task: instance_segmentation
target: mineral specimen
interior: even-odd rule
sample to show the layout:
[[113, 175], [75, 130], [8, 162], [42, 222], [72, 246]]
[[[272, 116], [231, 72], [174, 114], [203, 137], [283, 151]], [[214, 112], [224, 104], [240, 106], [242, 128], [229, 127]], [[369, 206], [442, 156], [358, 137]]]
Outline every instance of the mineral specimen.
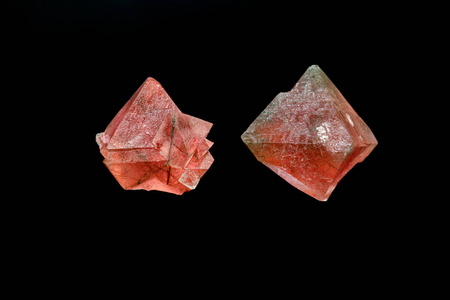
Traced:
[[180, 195], [195, 188], [201, 178], [213, 163], [213, 158], [208, 150], [213, 143], [205, 139], [213, 124], [197, 118], [182, 113], [159, 83], [154, 78], [148, 78], [119, 112], [111, 122], [103, 133], [97, 134], [96, 140], [104, 157], [104, 163], [122, 187], [128, 190], [157, 190]]
[[321, 201], [326, 201], [338, 183], [343, 177], [355, 164], [364, 160], [377, 145], [377, 141], [370, 129], [357, 114], [326, 75], [317, 65], [312, 65], [303, 75], [290, 92], [278, 94], [274, 99], [241, 136], [242, 139], [257, 159], [296, 188]]

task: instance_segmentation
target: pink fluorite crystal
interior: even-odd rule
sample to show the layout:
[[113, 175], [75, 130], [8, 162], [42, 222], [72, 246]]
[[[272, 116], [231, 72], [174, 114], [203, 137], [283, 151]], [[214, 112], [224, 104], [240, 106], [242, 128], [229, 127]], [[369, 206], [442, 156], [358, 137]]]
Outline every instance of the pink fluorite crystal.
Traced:
[[181, 112], [160, 84], [154, 78], [148, 78], [119, 112], [111, 122], [103, 133], [97, 134], [96, 140], [104, 157], [104, 163], [124, 189], [132, 189], [157, 190], [172, 193], [179, 195], [196, 187], [200, 179], [214, 162], [209, 150], [213, 143], [205, 139], [213, 124], [188, 115]]
[[357, 114], [330, 80], [318, 66], [312, 65], [304, 74], [290, 92], [278, 94], [275, 98], [242, 135], [242, 139], [257, 159], [296, 188], [319, 200], [323, 201], [327, 199], [343, 176], [357, 163], [363, 161], [377, 145], [377, 141], [369, 128]]

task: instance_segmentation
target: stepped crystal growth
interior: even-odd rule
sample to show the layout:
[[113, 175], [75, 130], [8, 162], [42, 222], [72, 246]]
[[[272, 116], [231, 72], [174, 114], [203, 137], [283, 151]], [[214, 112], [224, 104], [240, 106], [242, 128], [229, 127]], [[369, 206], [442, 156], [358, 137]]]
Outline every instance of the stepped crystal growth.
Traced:
[[278, 94], [262, 113], [255, 120], [243, 134], [241, 138], [257, 159], [296, 188], [321, 201], [326, 201], [340, 180], [355, 164], [364, 160], [377, 145], [377, 141], [370, 129], [352, 108], [339, 91], [321, 69], [313, 64], [303, 75], [290, 92]]
[[185, 114], [180, 111], [161, 85], [154, 78], [148, 78], [119, 112], [111, 122], [103, 133], [97, 134], [96, 140], [104, 157], [104, 163], [124, 189], [133, 189], [158, 190], [179, 195], [196, 187], [200, 179], [214, 162], [209, 150], [213, 143], [205, 139], [213, 124]]

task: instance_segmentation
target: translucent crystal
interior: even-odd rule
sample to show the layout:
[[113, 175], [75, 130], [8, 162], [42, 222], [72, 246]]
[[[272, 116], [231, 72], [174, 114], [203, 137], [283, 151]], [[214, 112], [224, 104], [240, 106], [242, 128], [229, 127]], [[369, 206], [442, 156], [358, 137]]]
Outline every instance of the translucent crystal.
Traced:
[[157, 190], [172, 193], [179, 195], [196, 187], [200, 179], [213, 163], [213, 158], [208, 150], [214, 144], [205, 138], [212, 127], [211, 123], [202, 120], [182, 113], [162, 87], [154, 78], [148, 78], [113, 119], [104, 132], [97, 134], [96, 140], [104, 157], [104, 163], [124, 189], [132, 189]]
[[327, 76], [317, 65], [310, 66], [290, 92], [278, 94], [274, 99], [241, 136], [242, 139], [257, 159], [296, 188], [321, 201], [327, 200], [339, 181], [355, 164], [364, 160], [377, 145], [377, 141], [370, 129], [357, 114]]

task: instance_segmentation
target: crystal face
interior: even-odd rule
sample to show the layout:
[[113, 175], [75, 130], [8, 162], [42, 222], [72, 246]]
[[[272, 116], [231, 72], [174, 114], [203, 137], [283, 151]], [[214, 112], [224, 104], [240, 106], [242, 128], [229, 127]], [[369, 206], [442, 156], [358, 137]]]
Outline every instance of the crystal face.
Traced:
[[178, 108], [160, 84], [154, 78], [148, 78], [113, 119], [104, 132], [97, 134], [96, 141], [104, 158], [104, 163], [122, 187], [128, 190], [157, 190], [180, 195], [195, 188], [213, 162], [209, 149], [214, 144], [206, 138], [213, 124], [183, 113]]
[[340, 180], [356, 163], [361, 162], [367, 157], [377, 144], [377, 140], [369, 128], [353, 109], [327, 76], [317, 65], [310, 66], [290, 92], [278, 94], [242, 135], [241, 138], [258, 160], [295, 187], [318, 200], [326, 201]]

